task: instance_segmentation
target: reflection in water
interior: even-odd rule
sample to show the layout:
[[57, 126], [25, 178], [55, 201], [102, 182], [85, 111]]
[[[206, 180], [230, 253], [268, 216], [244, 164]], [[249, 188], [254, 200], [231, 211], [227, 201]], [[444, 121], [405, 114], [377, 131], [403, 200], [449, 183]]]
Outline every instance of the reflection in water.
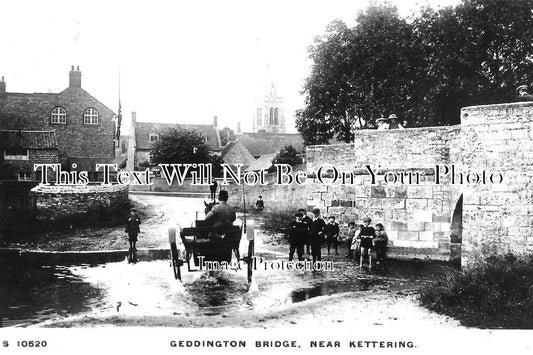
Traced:
[[2, 260], [1, 269], [5, 271], [0, 274], [0, 315], [3, 327], [17, 325], [25, 325], [34, 324], [49, 319], [66, 316], [88, 311], [101, 305], [103, 294], [102, 290], [88, 283], [83, 282], [81, 278], [75, 275], [66, 267], [51, 267], [35, 266], [15, 260]]
[[240, 280], [236, 280], [230, 277], [230, 274], [218, 272], [211, 276], [204, 274], [198, 279], [191, 283], [185, 285], [188, 295], [195, 304], [201, 309], [201, 313], [208, 315], [215, 315], [220, 314], [222, 310], [226, 311], [230, 308], [236, 307], [241, 305], [242, 296], [247, 292], [247, 285]]
[[303, 288], [291, 292], [290, 299], [293, 303], [301, 302], [315, 297], [332, 295], [345, 292], [362, 291], [368, 291], [374, 286], [379, 285], [384, 283], [384, 281], [379, 279], [372, 279], [358, 278], [356, 283], [341, 283], [333, 281], [318, 283], [311, 287]]

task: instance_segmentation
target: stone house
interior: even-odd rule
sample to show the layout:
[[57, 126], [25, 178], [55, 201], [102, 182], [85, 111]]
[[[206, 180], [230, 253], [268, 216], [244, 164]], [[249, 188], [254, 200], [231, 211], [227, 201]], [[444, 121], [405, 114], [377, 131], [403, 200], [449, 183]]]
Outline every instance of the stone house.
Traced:
[[6, 91], [6, 83], [3, 77], [0, 83], [0, 129], [4, 130], [49, 132], [54, 130], [58, 153], [58, 158], [63, 170], [70, 170], [75, 163], [77, 171], [84, 170], [89, 172], [89, 177], [93, 180], [97, 179], [99, 173], [96, 173], [95, 164], [100, 163], [113, 163], [115, 158], [115, 113], [83, 89], [81, 85], [81, 70], [72, 68], [69, 74], [69, 86], [59, 93], [11, 93]]
[[256, 160], [252, 154], [249, 151], [239, 140], [235, 140], [227, 143], [224, 147], [221, 152], [221, 157], [225, 164], [235, 165], [238, 164], [242, 164], [244, 169], [253, 164]]
[[34, 164], [39, 164], [48, 163], [53, 164], [59, 162], [59, 154], [55, 131], [48, 131], [0, 130], [0, 170], [0, 179], [7, 180], [32, 181], [34, 180], [41, 181], [40, 171], [34, 173]]

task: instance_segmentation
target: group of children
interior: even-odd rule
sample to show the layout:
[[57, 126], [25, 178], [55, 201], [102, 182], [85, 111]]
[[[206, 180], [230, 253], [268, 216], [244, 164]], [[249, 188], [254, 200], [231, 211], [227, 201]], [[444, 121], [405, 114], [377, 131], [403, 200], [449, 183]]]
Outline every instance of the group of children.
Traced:
[[[289, 260], [292, 261], [295, 251], [298, 256], [298, 260], [302, 260], [306, 244], [307, 246], [307, 254], [313, 255], [313, 261], [321, 260], [321, 248], [324, 243], [326, 244], [328, 256], [332, 246], [338, 256], [338, 247], [340, 239], [339, 234], [339, 225], [335, 221], [335, 216], [330, 216], [327, 223], [320, 218], [320, 209], [313, 209], [313, 220], [309, 217], [304, 209], [300, 209], [295, 215], [295, 220], [291, 222], [288, 228], [289, 241], [290, 245], [289, 256]], [[372, 268], [372, 252], [375, 251], [377, 264], [381, 263], [384, 259], [388, 238], [381, 223], [376, 224], [375, 227], [370, 226], [371, 219], [367, 217], [363, 219], [363, 224], [356, 226], [355, 222], [348, 223], [348, 244], [349, 248], [348, 257], [353, 258], [359, 257], [359, 266], [363, 266], [364, 257], [367, 256], [369, 268]], [[310, 254], [310, 246], [312, 250]]]

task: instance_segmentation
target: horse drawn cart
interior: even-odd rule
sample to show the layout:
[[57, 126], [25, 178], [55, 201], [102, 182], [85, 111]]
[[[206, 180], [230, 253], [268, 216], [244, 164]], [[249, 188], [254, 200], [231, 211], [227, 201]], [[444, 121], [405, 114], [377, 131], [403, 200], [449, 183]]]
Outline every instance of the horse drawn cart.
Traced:
[[[171, 265], [173, 269], [175, 278], [181, 280], [181, 268], [186, 262], [188, 272], [206, 270], [201, 263], [212, 262], [218, 262], [218, 265], [223, 262], [230, 263], [234, 254], [237, 262], [245, 262], [247, 266], [248, 285], [252, 279], [252, 264], [254, 252], [254, 235], [253, 226], [247, 227], [246, 220], [243, 224], [243, 227], [237, 226], [232, 226], [221, 234], [209, 223], [203, 220], [196, 219], [194, 226], [189, 228], [169, 227], [169, 234]], [[240, 243], [243, 238], [248, 241], [248, 252], [246, 257], [241, 258], [239, 250]], [[177, 234], [179, 234], [181, 241], [181, 245], [177, 243]]]

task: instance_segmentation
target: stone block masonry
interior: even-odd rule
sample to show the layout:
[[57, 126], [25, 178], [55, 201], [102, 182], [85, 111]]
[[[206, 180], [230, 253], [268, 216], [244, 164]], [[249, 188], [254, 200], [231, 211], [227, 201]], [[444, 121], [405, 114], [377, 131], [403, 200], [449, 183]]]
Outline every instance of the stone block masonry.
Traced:
[[95, 217], [112, 214], [115, 212], [123, 212], [122, 209], [129, 205], [128, 190], [128, 186], [118, 185], [104, 186], [106, 185], [89, 185], [83, 186], [79, 185], [71, 186], [47, 186], [39, 185], [31, 190], [31, 196], [36, 200], [35, 215], [36, 221], [47, 222], [54, 222], [64, 220], [71, 218], [90, 217]]
[[[454, 163], [457, 157], [450, 153], [450, 146], [459, 143], [460, 126], [381, 131], [373, 130], [363, 130], [358, 132], [355, 138], [355, 143], [326, 146], [312, 146], [307, 148], [307, 173], [313, 176], [321, 166], [330, 165], [341, 171], [354, 174], [355, 178], [349, 184], [335, 183], [328, 186], [318, 182], [316, 178], [305, 185], [308, 211], [316, 207], [320, 208], [324, 217], [335, 216], [341, 227], [341, 234], [347, 234], [347, 224], [352, 221], [359, 224], [366, 215], [372, 219], [372, 224], [382, 223], [389, 237], [390, 256], [400, 258], [428, 258], [442, 260], [450, 260], [449, 235], [442, 231], [450, 231], [454, 206], [459, 196], [450, 185], [434, 185], [433, 167], [438, 164], [447, 165]], [[386, 172], [392, 172], [396, 175], [404, 174], [404, 181], [385, 181], [384, 177]], [[409, 180], [409, 172], [413, 177], [415, 172], [422, 172], [419, 181]], [[377, 175], [375, 182], [365, 165], [370, 165]]]
[[483, 185], [469, 185], [464, 188], [463, 227], [463, 244], [462, 257], [463, 265], [467, 266], [473, 262], [495, 253], [500, 254], [510, 252], [518, 254], [533, 252], [533, 239], [532, 235], [533, 213], [533, 103], [513, 103], [496, 105], [467, 107], [462, 109], [462, 133], [461, 142], [463, 147], [462, 164], [476, 170], [485, 169], [497, 169], [504, 172], [504, 183], [488, 187]]

